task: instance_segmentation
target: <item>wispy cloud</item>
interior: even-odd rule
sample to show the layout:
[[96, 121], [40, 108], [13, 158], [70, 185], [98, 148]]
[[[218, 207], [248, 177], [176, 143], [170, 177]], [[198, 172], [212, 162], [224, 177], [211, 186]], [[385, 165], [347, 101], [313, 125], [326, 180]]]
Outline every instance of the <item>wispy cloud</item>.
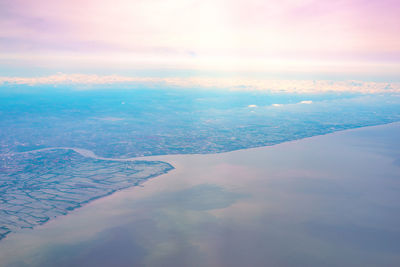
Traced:
[[273, 0], [269, 1], [249, 0], [232, 1], [228, 0], [173, 0], [169, 1], [155, 0], [143, 1], [121, 0], [56, 0], [14, 0], [0, 2], [0, 59], [4, 62], [18, 62], [18, 66], [39, 67], [50, 66], [58, 71], [67, 63], [73, 69], [85, 64], [90, 68], [108, 68], [111, 64], [125, 68], [143, 66], [158, 68], [174, 66], [179, 69], [186, 68], [207, 70], [222, 69], [243, 69], [247, 71], [266, 71], [275, 70], [279, 71], [304, 70], [312, 72], [321, 68], [331, 72], [360, 72], [367, 71], [399, 73], [400, 53], [400, 6], [397, 0], [357, 0], [335, 1], [300, 0]]
[[[14, 84], [37, 85], [60, 85], [64, 84], [77, 85], [90, 85], [125, 84], [127, 85], [142, 84], [150, 86], [166, 86], [182, 88], [207, 88], [237, 90], [250, 90], [274, 92], [311, 93], [332, 92], [355, 93], [400, 93], [400, 83], [349, 81], [307, 80], [272, 80], [268, 79], [224, 78], [191, 77], [185, 78], [181, 77], [169, 78], [139, 77], [134, 77], [115, 75], [108, 75], [64, 74], [60, 73], [55, 75], [29, 78], [25, 77], [0, 77], [0, 84]], [[312, 100], [306, 100], [299, 102], [302, 104], [311, 104]], [[255, 107], [255, 105], [251, 105], [248, 107]]]

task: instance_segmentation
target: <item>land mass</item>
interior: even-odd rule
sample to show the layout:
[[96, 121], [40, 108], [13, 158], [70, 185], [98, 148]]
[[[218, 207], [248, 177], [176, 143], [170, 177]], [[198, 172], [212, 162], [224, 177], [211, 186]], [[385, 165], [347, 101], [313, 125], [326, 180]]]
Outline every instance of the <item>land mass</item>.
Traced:
[[88, 202], [128, 187], [139, 185], [148, 179], [165, 173], [173, 169], [170, 164], [158, 161], [139, 161], [97, 158], [88, 157], [89, 153], [82, 155], [71, 149], [57, 148], [59, 149], [45, 149], [37, 151], [4, 155], [0, 155], [0, 238], [4, 238], [10, 233], [21, 228], [32, 228], [60, 215], [64, 215]]

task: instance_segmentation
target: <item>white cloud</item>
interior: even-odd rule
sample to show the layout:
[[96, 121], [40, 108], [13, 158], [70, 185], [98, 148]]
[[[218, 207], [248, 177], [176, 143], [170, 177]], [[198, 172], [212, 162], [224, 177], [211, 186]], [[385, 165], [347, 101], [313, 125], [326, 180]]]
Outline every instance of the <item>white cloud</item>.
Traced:
[[311, 104], [314, 102], [310, 100], [304, 100], [298, 103], [303, 104]]
[[[103, 85], [120, 83], [127, 84], [143, 84], [151, 86], [156, 86], [163, 85], [180, 88], [190, 88], [194, 87], [203, 88], [208, 88], [225, 89], [243, 91], [261, 91], [277, 93], [321, 93], [332, 92], [355, 93], [400, 93], [400, 82], [393, 83], [381, 82], [346, 81], [312, 80], [282, 80], [260, 79], [259, 80], [244, 78], [229, 78], [183, 77], [158, 78], [150, 77], [134, 77], [115, 75], [105, 75], [69, 74], [57, 73], [59, 74], [49, 76], [29, 78], [25, 77], [0, 77], [0, 85], [8, 83], [14, 84], [37, 85], [44, 85], [42, 84], [55, 85], [69, 84], [78, 85]], [[299, 102], [303, 104], [311, 104], [310, 99]], [[252, 104], [248, 107], [255, 107]]]
[[252, 104], [247, 106], [250, 108], [256, 108], [258, 106], [256, 105]]

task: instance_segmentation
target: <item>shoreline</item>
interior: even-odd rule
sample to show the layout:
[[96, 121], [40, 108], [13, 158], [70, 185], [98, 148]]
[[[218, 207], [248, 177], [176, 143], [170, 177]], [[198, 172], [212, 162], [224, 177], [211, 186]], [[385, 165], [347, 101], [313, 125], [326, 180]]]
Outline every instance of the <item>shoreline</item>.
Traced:
[[194, 156], [203, 155], [212, 155], [229, 153], [233, 153], [239, 151], [249, 150], [256, 149], [261, 149], [267, 147], [273, 147], [278, 145], [290, 143], [317, 137], [342, 133], [344, 132], [355, 131], [366, 128], [378, 127], [391, 125], [400, 124], [400, 121], [386, 123], [373, 125], [362, 126], [335, 131], [296, 139], [289, 140], [274, 144], [270, 145], [252, 147], [246, 148], [227, 151], [218, 152], [214, 153], [199, 153], [177, 154], [152, 155], [148, 156], [143, 156], [128, 158], [110, 158], [102, 157], [97, 155], [91, 150], [83, 148], [71, 147], [54, 147], [42, 148], [34, 150], [19, 152], [13, 152], [4, 154], [0, 154], [0, 156], [12, 156], [22, 154], [36, 153], [38, 152], [56, 150], [71, 150], [81, 155], [81, 156], [90, 158], [98, 160], [113, 161], [125, 162], [130, 161], [165, 161], [160, 158], [168, 157]]
[[[243, 266], [246, 262], [253, 266], [265, 266], [265, 262], [282, 266], [293, 266], [293, 262], [309, 266], [321, 266], [327, 259], [336, 266], [377, 266], [400, 261], [399, 252], [389, 245], [398, 237], [397, 213], [392, 211], [400, 204], [400, 197], [395, 190], [399, 176], [399, 167], [392, 159], [397, 157], [399, 123], [347, 130], [283, 143], [273, 146], [267, 146], [216, 154], [170, 155], [168, 160], [176, 169], [163, 175], [163, 179], [150, 179], [141, 187], [130, 187], [89, 203], [82, 209], [76, 209], [67, 216], [62, 216], [32, 230], [23, 230], [0, 242], [0, 256], [6, 265], [20, 261], [32, 266], [69, 266], [77, 262], [82, 264], [89, 260], [85, 266], [97, 266], [110, 263], [102, 255], [112, 254], [131, 265], [164, 266], [172, 256], [174, 266], [192, 266], [199, 262], [200, 266]], [[218, 255], [225, 255], [222, 265]]]

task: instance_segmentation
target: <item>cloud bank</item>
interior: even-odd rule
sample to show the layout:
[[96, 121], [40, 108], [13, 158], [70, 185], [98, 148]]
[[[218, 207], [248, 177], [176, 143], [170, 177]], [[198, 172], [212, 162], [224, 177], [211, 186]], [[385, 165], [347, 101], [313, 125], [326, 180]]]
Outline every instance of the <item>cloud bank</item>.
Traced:
[[[59, 73], [55, 75], [29, 78], [25, 77], [0, 77], [0, 85], [12, 84], [17, 85], [89, 85], [87, 86], [122, 84], [129, 86], [130, 85], [163, 86], [181, 88], [198, 88], [223, 89], [249, 91], [258, 91], [298, 93], [322, 93], [331, 92], [354, 93], [400, 93], [400, 82], [390, 83], [382, 82], [344, 81], [312, 80], [278, 80], [262, 79], [232, 78], [182, 77], [170, 78], [134, 77], [115, 75], [108, 75], [66, 74]], [[310, 101], [302, 101], [303, 104], [310, 104]]]

